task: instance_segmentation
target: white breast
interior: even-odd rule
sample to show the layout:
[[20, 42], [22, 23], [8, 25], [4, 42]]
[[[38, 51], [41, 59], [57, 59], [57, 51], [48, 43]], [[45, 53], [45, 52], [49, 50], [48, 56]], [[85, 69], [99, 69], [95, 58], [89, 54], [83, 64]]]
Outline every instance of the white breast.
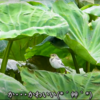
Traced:
[[62, 63], [61, 60], [59, 60], [53, 59], [51, 63], [51, 59], [49, 59], [49, 61], [52, 67], [56, 69], [62, 68], [66, 68], [62, 65], [60, 64]]

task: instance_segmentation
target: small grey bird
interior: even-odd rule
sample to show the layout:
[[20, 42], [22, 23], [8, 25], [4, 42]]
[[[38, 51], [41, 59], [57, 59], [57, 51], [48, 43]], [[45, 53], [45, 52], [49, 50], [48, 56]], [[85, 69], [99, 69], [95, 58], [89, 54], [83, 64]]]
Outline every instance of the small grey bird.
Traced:
[[66, 71], [70, 73], [73, 73], [74, 71], [74, 70], [68, 67], [65, 67], [60, 58], [55, 54], [51, 54], [50, 57], [49, 61], [52, 67], [56, 69], [63, 68], [65, 68]]

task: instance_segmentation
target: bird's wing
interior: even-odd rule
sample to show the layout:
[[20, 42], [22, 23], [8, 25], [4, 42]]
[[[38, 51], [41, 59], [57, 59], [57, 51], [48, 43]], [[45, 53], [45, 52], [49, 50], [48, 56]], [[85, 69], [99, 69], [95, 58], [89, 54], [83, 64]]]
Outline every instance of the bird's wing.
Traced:
[[61, 60], [59, 61], [61, 61], [61, 65], [65, 67]]
[[62, 59], [56, 58], [57, 59], [59, 64], [65, 67], [61, 60]]
[[65, 66], [59, 58], [58, 60], [58, 62], [61, 66], [62, 64], [62, 68], [63, 67], [69, 72], [73, 72], [73, 70], [71, 68], [67, 67], [65, 67]]
[[59, 57], [54, 58], [56, 59], [57, 63], [67, 70], [68, 72], [73, 73], [74, 71], [74, 70], [68, 67], [64, 67], [66, 66], [64, 65]]
[[67, 67], [64, 68], [71, 72], [73, 72], [73, 70], [71, 68]]
[[60, 58], [57, 57], [56, 59], [58, 60], [58, 63], [64, 67], [65, 67], [65, 69], [66, 69], [70, 72], [74, 72], [73, 71], [71, 68], [67, 67], [66, 67], [65, 66], [62, 62]]

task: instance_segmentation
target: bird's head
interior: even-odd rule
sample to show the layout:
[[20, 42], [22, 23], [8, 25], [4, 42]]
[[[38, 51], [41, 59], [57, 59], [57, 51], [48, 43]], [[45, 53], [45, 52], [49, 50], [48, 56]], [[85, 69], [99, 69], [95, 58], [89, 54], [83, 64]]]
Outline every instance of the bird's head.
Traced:
[[58, 57], [57, 54], [51, 54], [50, 57], [53, 58]]

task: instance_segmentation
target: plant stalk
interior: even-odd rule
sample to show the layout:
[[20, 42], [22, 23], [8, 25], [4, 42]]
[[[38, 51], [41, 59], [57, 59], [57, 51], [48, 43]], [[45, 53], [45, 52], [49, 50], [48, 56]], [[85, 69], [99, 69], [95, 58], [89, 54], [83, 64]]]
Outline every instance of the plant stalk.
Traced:
[[86, 72], [90, 72], [90, 63], [88, 62], [86, 62]]
[[4, 53], [1, 66], [1, 73], [5, 73], [8, 60], [9, 55], [12, 45], [13, 41], [9, 40], [8, 44], [4, 52]]
[[77, 73], [80, 73], [79, 69], [76, 58], [75, 59], [75, 55], [74, 52], [70, 49], [69, 48], [70, 53], [71, 53], [74, 64], [75, 68]]

